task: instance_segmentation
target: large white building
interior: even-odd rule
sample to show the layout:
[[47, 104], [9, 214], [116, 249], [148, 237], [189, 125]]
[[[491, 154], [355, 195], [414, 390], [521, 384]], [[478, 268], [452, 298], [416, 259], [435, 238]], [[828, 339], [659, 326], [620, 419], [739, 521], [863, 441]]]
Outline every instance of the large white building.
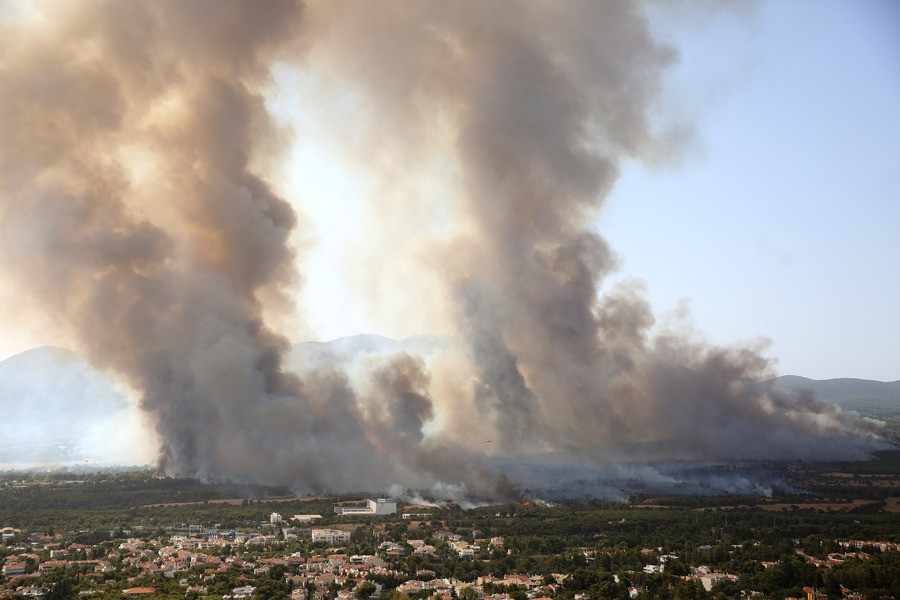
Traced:
[[366, 506], [346, 506], [338, 505], [334, 507], [335, 514], [339, 515], [358, 516], [365, 516], [388, 515], [396, 513], [397, 508], [397, 504], [395, 500], [384, 498], [374, 499], [366, 499]]
[[395, 500], [384, 498], [379, 498], [375, 500], [369, 499], [368, 498], [367, 503], [368, 508], [376, 515], [387, 515], [396, 513], [397, 509], [397, 504]]
[[323, 528], [311, 529], [312, 542], [318, 542], [320, 541], [329, 543], [342, 542], [350, 542], [350, 532], [340, 530]]
[[291, 520], [297, 521], [303, 523], [312, 523], [318, 520], [322, 520], [322, 516], [318, 514], [299, 514], [293, 516]]

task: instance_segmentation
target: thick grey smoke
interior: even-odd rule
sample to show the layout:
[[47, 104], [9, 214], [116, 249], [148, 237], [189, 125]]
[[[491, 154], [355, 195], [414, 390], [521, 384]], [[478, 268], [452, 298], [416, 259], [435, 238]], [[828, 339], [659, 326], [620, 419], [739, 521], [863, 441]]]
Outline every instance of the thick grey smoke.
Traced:
[[161, 464], [171, 472], [194, 475], [229, 472], [235, 424], [252, 412], [274, 410], [284, 395], [299, 395], [299, 384], [280, 372], [279, 355], [287, 343], [267, 329], [261, 319], [259, 298], [266, 288], [277, 290], [291, 280], [294, 255], [285, 243], [297, 219], [292, 210], [249, 166], [256, 139], [270, 132], [262, 98], [252, 87], [265, 77], [273, 49], [291, 38], [300, 8], [288, 2], [274, 3], [264, 12], [239, 2], [168, 2], [145, 4], [83, 2], [37, 6], [23, 17], [25, 28], [9, 24], [2, 41], [0, 129], [6, 142], [2, 155], [4, 260], [33, 296], [72, 330], [94, 363], [118, 372], [143, 394], [142, 407], [152, 414], [162, 439]]
[[[480, 437], [485, 429], [497, 435], [495, 453], [556, 450], [602, 458], [611, 445], [666, 442], [688, 458], [857, 456], [874, 427], [830, 408], [781, 396], [757, 383], [768, 366], [755, 352], [692, 346], [672, 337], [649, 337], [653, 317], [640, 296], [625, 287], [597, 298], [604, 277], [614, 266], [610, 251], [588, 222], [615, 181], [619, 160], [658, 153], [660, 144], [648, 117], [675, 52], [653, 40], [639, 5], [625, 2], [327, 2], [203, 0], [136, 3], [83, 1], [61, 4], [35, 2], [0, 22], [0, 216], [3, 267], [33, 304], [55, 317], [95, 364], [116, 373], [136, 389], [161, 438], [160, 465], [167, 473], [215, 479], [291, 484], [299, 490], [384, 489], [393, 483], [412, 488], [461, 489], [485, 496], [511, 496], [514, 487], [485, 462]], [[448, 244], [452, 256], [439, 270], [475, 380], [434, 393], [427, 365], [406, 355], [393, 358], [361, 384], [338, 370], [320, 369], [298, 378], [281, 365], [289, 343], [268, 324], [302, 279], [290, 239], [301, 220], [265, 177], [287, 142], [267, 111], [265, 92], [278, 63], [330, 73], [336, 88], [360, 95], [359, 125], [369, 131], [373, 151], [440, 153], [457, 165], [462, 232]], [[484, 426], [474, 431], [426, 429], [442, 410], [448, 423], [467, 410]]]
[[[314, 58], [338, 74], [333, 78], [362, 96], [363, 115], [372, 121], [371, 151], [399, 154], [413, 165], [424, 148], [441, 154], [458, 169], [461, 220], [468, 225], [455, 241], [439, 248], [455, 257], [440, 266], [458, 334], [465, 342], [477, 377], [470, 406], [491, 420], [502, 453], [561, 451], [603, 458], [623, 447], [647, 446], [668, 457], [729, 458], [860, 456], [865, 437], [878, 434], [878, 426], [829, 407], [780, 394], [757, 382], [771, 375], [769, 363], [753, 350], [708, 347], [667, 334], [651, 336], [654, 316], [636, 288], [625, 284], [597, 298], [604, 278], [615, 266], [611, 252], [589, 223], [617, 176], [619, 163], [626, 157], [652, 160], [670, 148], [671, 138], [656, 131], [649, 115], [660, 98], [662, 75], [677, 53], [654, 40], [639, 3], [585, 1], [561, 3], [385, 3], [367, 7], [350, 2], [327, 2], [307, 23], [325, 41], [313, 50]], [[397, 178], [398, 168], [384, 170], [385, 179]]]
[[[431, 415], [427, 372], [412, 359], [398, 358], [374, 376], [375, 406], [367, 408], [342, 372], [321, 370], [301, 380], [281, 366], [289, 342], [268, 327], [266, 309], [281, 304], [299, 279], [289, 238], [299, 221], [293, 209], [263, 177], [267, 164], [277, 161], [285, 133], [277, 130], [266, 109], [264, 93], [275, 60], [301, 61], [303, 5], [289, 0], [269, 2], [263, 7], [241, 1], [171, 1], [137, 4], [121, 2], [34, 3], [4, 23], [0, 43], [0, 184], [3, 266], [33, 302], [55, 317], [97, 366], [116, 372], [141, 394], [140, 405], [151, 417], [161, 440], [160, 467], [169, 474], [214, 479], [290, 484], [299, 490], [383, 489], [398, 481], [426, 489], [442, 482], [442, 473], [429, 468], [429, 447], [411, 450], [423, 442], [422, 425]], [[468, 474], [454, 463], [451, 482], [485, 496], [495, 495], [502, 478]]]

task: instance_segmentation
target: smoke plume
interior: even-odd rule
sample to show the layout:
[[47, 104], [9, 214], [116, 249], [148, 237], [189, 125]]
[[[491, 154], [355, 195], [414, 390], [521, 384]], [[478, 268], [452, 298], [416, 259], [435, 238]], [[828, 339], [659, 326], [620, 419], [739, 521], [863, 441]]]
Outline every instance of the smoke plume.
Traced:
[[[709, 459], [860, 457], [881, 432], [875, 424], [804, 398], [787, 397], [758, 382], [770, 374], [770, 366], [755, 350], [708, 347], [670, 334], [650, 334], [655, 319], [636, 287], [625, 285], [599, 295], [606, 275], [616, 267], [612, 252], [590, 224], [626, 158], [656, 157], [672, 143], [650, 120], [675, 50], [654, 40], [640, 4], [627, 2], [330, 2], [205, 0], [134, 3], [81, 1], [60, 4], [35, 2], [0, 17], [0, 218], [3, 268], [31, 303], [53, 317], [95, 365], [114, 372], [136, 390], [161, 439], [160, 466], [166, 473], [217, 480], [288, 484], [298, 490], [459, 489], [484, 497], [509, 497], [517, 489], [486, 456], [555, 452], [594, 460], [619, 459], [633, 451]], [[330, 85], [312, 102], [352, 95], [356, 105], [357, 154], [372, 157], [365, 167], [383, 179], [383, 190], [415, 178], [423, 155], [452, 167], [454, 233], [429, 242], [442, 305], [463, 347], [462, 361], [438, 364], [403, 355], [388, 359], [361, 378], [324, 366], [297, 376], [282, 365], [290, 343], [271, 324], [302, 282], [303, 260], [293, 245], [303, 221], [294, 207], [315, 199], [281, 197], [267, 174], [284, 159], [291, 135], [276, 125], [265, 102], [277, 65], [326, 74]]]

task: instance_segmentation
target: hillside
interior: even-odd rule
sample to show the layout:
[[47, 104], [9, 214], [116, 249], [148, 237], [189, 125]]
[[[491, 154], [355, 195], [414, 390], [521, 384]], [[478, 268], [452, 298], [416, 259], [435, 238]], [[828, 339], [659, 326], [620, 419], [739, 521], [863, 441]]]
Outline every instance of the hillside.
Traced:
[[848, 378], [818, 380], [792, 375], [786, 375], [770, 380], [777, 388], [792, 393], [799, 393], [805, 390], [810, 391], [821, 401], [834, 403], [844, 409], [857, 411], [864, 415], [879, 418], [900, 417], [900, 381], [888, 382]]
[[[45, 346], [28, 350], [0, 361], [0, 410], [4, 416], [3, 434], [0, 438], [0, 468], [44, 464], [141, 464], [153, 458], [147, 454], [155, 443], [148, 439], [151, 428], [141, 421], [142, 415], [125, 391], [110, 375], [95, 369], [74, 351], [56, 347]], [[286, 368], [300, 372], [322, 368], [339, 368], [351, 372], [371, 357], [404, 353], [425, 357], [448, 347], [445, 339], [435, 336], [415, 336], [399, 341], [376, 335], [359, 335], [323, 342], [307, 342], [295, 344], [286, 358]]]
[[[156, 443], [147, 439], [149, 427], [141, 421], [141, 415], [123, 389], [108, 375], [93, 368], [76, 353], [62, 348], [42, 347], [29, 350], [0, 361], [0, 408], [4, 417], [4, 432], [0, 440], [0, 466], [45, 463], [99, 462], [109, 464], [141, 464], [153, 458], [146, 453]], [[396, 340], [376, 335], [361, 335], [341, 338], [327, 342], [295, 343], [285, 361], [287, 368], [300, 372], [324, 368], [345, 369], [350, 375], [366, 373], [380, 357], [403, 353], [428, 358], [452, 350], [452, 339], [425, 335]], [[900, 382], [884, 382], [856, 379], [816, 380], [790, 375], [771, 380], [774, 386], [790, 393], [813, 392], [818, 399], [880, 419], [897, 419], [900, 415]]]
[[38, 347], [0, 361], [0, 410], [4, 416], [4, 433], [0, 441], [0, 463], [54, 463], [108, 461], [109, 445], [133, 418], [133, 411], [124, 391], [107, 375], [93, 368], [74, 351], [53, 347]]
[[337, 338], [328, 342], [305, 342], [294, 344], [286, 361], [286, 367], [297, 372], [302, 372], [318, 368], [341, 368], [352, 370], [358, 362], [374, 356], [388, 356], [404, 353], [423, 358], [445, 351], [451, 346], [450, 339], [432, 335], [417, 335], [401, 340], [397, 340], [374, 334], [362, 334], [360, 335]]

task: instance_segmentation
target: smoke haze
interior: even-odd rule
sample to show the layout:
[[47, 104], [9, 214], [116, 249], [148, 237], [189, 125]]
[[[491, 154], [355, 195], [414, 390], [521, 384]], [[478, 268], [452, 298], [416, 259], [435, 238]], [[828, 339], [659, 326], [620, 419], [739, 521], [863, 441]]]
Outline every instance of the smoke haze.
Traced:
[[[620, 461], [634, 454], [692, 459], [859, 458], [878, 444], [880, 425], [808, 399], [784, 395], [759, 382], [772, 373], [756, 349], [711, 347], [670, 332], [651, 334], [654, 318], [636, 283], [600, 292], [616, 260], [590, 223], [626, 158], [651, 160], [678, 149], [652, 122], [666, 68], [677, 59], [676, 51], [654, 40], [640, 4], [624, 2], [325, 2], [198, 0], [137, 3], [82, 1], [59, 4], [36, 2], [0, 21], [0, 213], [3, 270], [29, 304], [51, 317], [96, 366], [113, 372], [136, 391], [160, 438], [160, 468], [169, 474], [225, 481], [287, 484], [299, 491], [411, 488], [495, 498], [514, 497], [518, 480], [492, 458], [561, 453], [581, 461]], [[420, 319], [452, 331], [462, 346], [425, 360], [404, 354], [378, 359], [351, 373], [329, 364], [295, 374], [282, 366], [289, 344], [275, 327], [304, 280], [302, 247], [304, 189], [280, 196], [270, 176], [285, 159], [291, 136], [271, 115], [266, 99], [278, 66], [317, 73], [326, 82], [309, 104], [352, 98], [354, 121], [335, 131], [335, 140], [356, 131], [350, 155], [380, 183], [372, 199], [371, 254], [377, 262], [385, 236], [413, 236], [434, 299]], [[401, 194], [432, 164], [444, 167], [446, 188], [437, 194]], [[439, 234], [419, 235], [417, 217], [439, 214], [446, 221]], [[406, 291], [395, 288], [399, 307]]]

